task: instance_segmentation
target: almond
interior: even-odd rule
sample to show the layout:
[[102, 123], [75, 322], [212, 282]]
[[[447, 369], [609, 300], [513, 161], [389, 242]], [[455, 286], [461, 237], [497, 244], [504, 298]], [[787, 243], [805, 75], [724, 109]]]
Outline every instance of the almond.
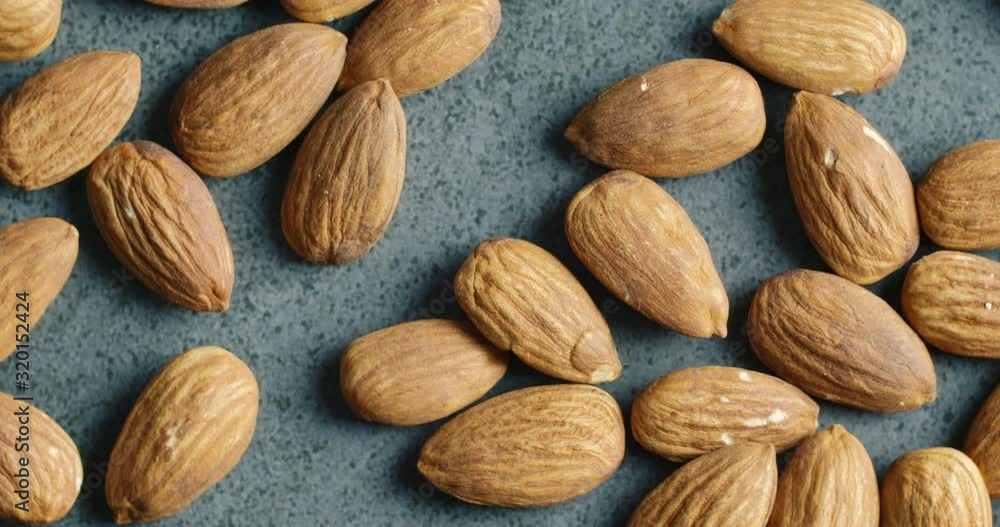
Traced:
[[767, 521], [775, 495], [777, 480], [777, 468], [774, 448], [769, 445], [746, 443], [723, 448], [702, 456], [684, 465], [654, 490], [641, 502], [628, 523], [629, 527], [691, 526], [706, 527], [763, 527]]
[[818, 425], [819, 406], [800, 390], [776, 377], [734, 367], [706, 366], [679, 370], [661, 377], [645, 388], [633, 402], [631, 420], [633, 436], [643, 448], [673, 461], [690, 459], [735, 443], [755, 442], [773, 445], [779, 451], [784, 451], [814, 433]]
[[768, 527], [879, 527], [879, 493], [877, 477], [870, 457], [863, 444], [840, 425], [834, 425], [803, 442], [797, 449], [794, 456], [786, 467], [778, 483], [777, 494]]
[[711, 171], [733, 162], [751, 151], [761, 142], [766, 126], [763, 97], [757, 83], [751, 75], [738, 66], [709, 59], [686, 59], [665, 64], [619, 82], [605, 90], [581, 110], [565, 131], [565, 136], [587, 157], [598, 164], [617, 169], [626, 169], [653, 177], [681, 177]]
[[925, 341], [945, 352], [972, 357], [1000, 359], [1000, 263], [971, 254], [949, 251], [939, 251], [921, 259], [910, 267], [902, 291], [902, 310], [908, 322]]
[[0, 4], [0, 62], [20, 61], [37, 56], [51, 45], [55, 38], [60, 25], [62, 8], [62, 0], [2, 0]]
[[548, 375], [571, 382], [601, 383], [619, 378], [621, 366], [607, 323], [584, 288], [561, 262], [542, 248], [525, 241], [513, 239], [491, 239], [482, 242], [468, 258], [458, 273], [455, 282], [455, 294], [462, 308], [480, 331], [498, 347], [511, 351], [528, 365]]
[[908, 453], [896, 460], [884, 478], [881, 489], [881, 527], [990, 527], [992, 523], [991, 502], [982, 476], [973, 461], [960, 451], [949, 448], [932, 448]]
[[[3, 345], [0, 349], [0, 360], [5, 359], [15, 351], [15, 343], [25, 343], [50, 304], [62, 289], [75, 265], [79, 246], [79, 234], [76, 228], [62, 220], [54, 218], [37, 218], [0, 227], [0, 318], [0, 341]], [[25, 315], [22, 320], [18, 315]]]
[[904, 166], [888, 142], [857, 112], [834, 98], [800, 91], [794, 97], [785, 126], [786, 158], [791, 189], [807, 234], [820, 255], [837, 274], [862, 285], [874, 283], [907, 263], [915, 253], [920, 240], [920, 232], [912, 183]]
[[747, 323], [748, 338], [756, 355], [781, 377], [814, 396], [861, 409], [883, 412], [908, 411], [936, 399], [936, 380], [934, 366], [923, 342], [887, 303], [861, 286], [831, 274], [805, 270], [793, 270], [771, 278], [760, 287], [753, 298]]
[[991, 497], [1000, 499], [1000, 385], [998, 385], [984, 404], [974, 419], [965, 443], [965, 452], [978, 466], [983, 476]]
[[33, 190], [50, 186], [68, 178], [86, 167], [114, 140], [131, 116], [139, 96], [141, 80], [141, 61], [135, 54], [107, 51], [94, 51], [76, 55], [43, 70], [20, 85], [0, 105], [0, 175], [11, 185], [22, 189]]
[[234, 260], [226, 232], [212, 197], [202, 179], [173, 153], [151, 142], [138, 141], [130, 143], [121, 143], [105, 151], [92, 165], [87, 182], [87, 194], [97, 225], [113, 254], [148, 287], [172, 302], [195, 311], [223, 311], [228, 308], [234, 280]]
[[886, 86], [896, 77], [906, 53], [906, 34], [900, 23], [888, 13], [869, 3], [858, 0], [738, 0], [722, 12], [713, 25], [714, 34], [731, 54], [752, 69], [777, 82], [801, 89], [834, 96], [846, 93], [859, 94]]
[[364, 82], [381, 78], [388, 78], [400, 98], [425, 91], [443, 83], [473, 63], [489, 46], [498, 32], [501, 22], [501, 8], [499, 0], [437, 0], [433, 2], [405, 0], [383, 0], [363, 21], [355, 32], [349, 45], [344, 73], [338, 89], [344, 91]]
[[255, 428], [259, 397], [258, 384], [251, 370], [236, 356], [221, 348], [211, 346], [192, 349], [175, 358], [162, 369], [140, 395], [125, 423], [111, 454], [105, 487], [107, 499], [116, 523], [149, 522], [169, 517], [181, 511], [234, 468], [249, 445]]
[[345, 59], [346, 37], [329, 27], [313, 24], [296, 23], [273, 26], [239, 38], [217, 51], [198, 66], [184, 82], [175, 96], [170, 113], [171, 133], [180, 155], [197, 171], [207, 176], [230, 177], [249, 171], [263, 164], [283, 149], [305, 128], [322, 107], [335, 86]]
[[146, 2], [157, 5], [167, 7], [197, 9], [211, 9], [231, 7], [246, 3], [249, 0], [145, 0]]
[[712, 261], [708, 245], [681, 205], [655, 183], [633, 172], [613, 171], [599, 178], [585, 187], [575, 195], [568, 207], [565, 228], [572, 249], [594, 275], [610, 290], [630, 306], [661, 325], [692, 337], [707, 338], [713, 335], [726, 336], [729, 305], [724, 287]]
[[403, 109], [388, 82], [381, 80], [362, 84], [336, 100], [312, 127], [301, 146], [292, 168], [282, 207], [282, 226], [286, 239], [296, 252], [312, 262], [324, 264], [345, 264], [360, 258], [374, 246], [386, 230], [398, 204], [405, 176], [407, 124]]
[[566, 502], [589, 492], [611, 476], [623, 461], [625, 447], [625, 430], [620, 407], [610, 395], [600, 389], [585, 385], [553, 385], [520, 389], [495, 397], [464, 412], [440, 428], [423, 447], [418, 464], [419, 471], [437, 488], [464, 501], [476, 504], [510, 507], [536, 507]]
[[366, 420], [385, 424], [406, 426], [423, 424], [443, 418], [474, 402], [487, 393], [506, 374], [509, 354], [490, 345], [468, 324], [452, 320], [434, 319], [406, 323], [380, 330], [353, 341], [340, 361], [340, 385], [348, 405], [357, 415]]
[[918, 184], [917, 197], [923, 229], [934, 242], [946, 248], [971, 250], [1000, 248], [1000, 144], [1000, 140], [988, 140], [974, 143], [957, 148], [945, 154], [933, 164], [927, 174]]
[[375, 0], [281, 0], [281, 4], [287, 12], [296, 18], [307, 22], [324, 23], [352, 14], [371, 4]]

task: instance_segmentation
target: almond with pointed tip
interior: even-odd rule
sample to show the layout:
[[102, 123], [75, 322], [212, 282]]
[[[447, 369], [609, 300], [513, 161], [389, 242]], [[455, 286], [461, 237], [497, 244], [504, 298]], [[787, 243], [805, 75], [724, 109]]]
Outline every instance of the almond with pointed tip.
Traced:
[[960, 451], [950, 448], [931, 448], [909, 452], [895, 461], [885, 476], [881, 486], [881, 527], [992, 527], [992, 509], [989, 495], [981, 474], [973, 461]]
[[1000, 248], [1000, 140], [986, 140], [962, 146], [946, 153], [934, 163], [917, 187], [917, 200], [923, 229], [935, 243], [945, 248], [971, 250]]
[[325, 23], [354, 13], [371, 4], [375, 0], [281, 0], [282, 5], [288, 13], [297, 18], [306, 22]]
[[55, 38], [60, 25], [62, 9], [62, 0], [0, 0], [0, 62], [8, 62], [24, 60], [37, 56], [50, 46]]
[[998, 385], [976, 415], [967, 436], [964, 451], [975, 462], [983, 476], [991, 497], [1000, 499], [1000, 385]]

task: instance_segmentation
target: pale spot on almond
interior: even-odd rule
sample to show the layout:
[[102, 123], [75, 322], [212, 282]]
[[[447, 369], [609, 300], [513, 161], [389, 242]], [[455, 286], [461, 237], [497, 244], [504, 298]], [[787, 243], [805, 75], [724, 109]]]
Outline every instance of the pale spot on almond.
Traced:
[[746, 372], [740, 372], [739, 375], [740, 380], [744, 381], [745, 382], [751, 382], [751, 378], [749, 374]]
[[884, 149], [888, 152], [892, 152], [892, 149], [882, 136], [876, 131], [869, 127], [865, 126], [863, 129], [863, 134], [874, 140]]

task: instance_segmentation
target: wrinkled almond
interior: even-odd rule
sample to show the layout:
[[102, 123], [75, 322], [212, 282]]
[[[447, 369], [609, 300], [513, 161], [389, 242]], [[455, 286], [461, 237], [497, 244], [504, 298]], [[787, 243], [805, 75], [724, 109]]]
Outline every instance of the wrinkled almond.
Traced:
[[371, 4], [375, 0], [281, 0], [282, 5], [288, 13], [297, 18], [306, 22], [325, 23], [354, 13]]
[[167, 7], [195, 9], [211, 9], [231, 7], [246, 3], [249, 0], [145, 0], [146, 2], [157, 5]]
[[992, 512], [990, 499], [982, 476], [973, 461], [960, 451], [949, 448], [931, 448], [910, 452], [897, 459], [884, 478], [881, 488], [881, 527], [992, 527]]
[[918, 185], [917, 198], [923, 229], [934, 242], [946, 248], [971, 250], [1000, 248], [1000, 169], [1000, 140], [990, 140], [973, 143], [951, 150], [936, 161]]
[[975, 462], [983, 476], [991, 497], [1000, 499], [1000, 385], [997, 386], [977, 414], [969, 431], [965, 445], [965, 453]]
[[62, 8], [62, 0], [0, 0], [0, 62], [20, 61], [37, 56], [51, 45], [55, 38], [60, 25]]

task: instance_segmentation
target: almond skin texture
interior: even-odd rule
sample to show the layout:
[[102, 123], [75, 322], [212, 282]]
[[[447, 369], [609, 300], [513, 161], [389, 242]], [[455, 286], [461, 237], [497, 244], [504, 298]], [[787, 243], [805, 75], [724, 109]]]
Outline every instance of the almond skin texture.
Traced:
[[488, 47], [498, 32], [501, 21], [501, 9], [499, 0], [437, 0], [432, 2], [407, 0], [382, 0], [358, 27], [349, 44], [346, 64], [338, 90], [344, 91], [366, 81], [384, 78], [390, 80], [397, 94], [404, 97], [425, 91], [441, 84], [473, 63]]
[[835, 425], [802, 442], [782, 474], [778, 484], [777, 494], [768, 527], [879, 527], [879, 493], [877, 477], [870, 457], [863, 444], [840, 425]]
[[805, 270], [794, 270], [772, 277], [759, 288], [752, 302], [747, 323], [748, 336], [754, 352], [772, 371], [811, 395], [841, 404], [872, 411], [891, 412], [912, 410], [936, 399], [936, 380], [934, 366], [923, 342], [888, 304], [864, 288], [831, 274]]
[[[35, 334], [36, 326], [50, 304], [62, 289], [74, 266], [77, 256], [79, 244], [79, 235], [77, 229], [63, 220], [54, 218], [39, 218], [15, 223], [0, 227], [0, 317], [0, 342], [4, 343], [0, 349], [0, 361], [6, 358], [15, 351], [17, 342], [28, 342], [28, 334]], [[27, 330], [16, 316], [27, 312]], [[15, 296], [21, 293], [29, 293], [25, 302]]]
[[239, 38], [216, 52], [198, 66], [182, 84], [174, 99], [170, 114], [170, 127], [174, 142], [180, 154], [195, 170], [206, 176], [231, 177], [257, 168], [282, 150], [305, 128], [322, 107], [337, 83], [345, 58], [346, 36], [328, 27], [314, 24], [295, 23], [273, 26]]
[[244, 4], [248, 0], [146, 0], [146, 2], [156, 5], [167, 7], [195, 9], [208, 9], [225, 8]]
[[726, 336], [729, 307], [728, 297], [711, 257], [708, 245], [681, 205], [655, 183], [633, 172], [613, 171], [599, 178], [585, 187], [575, 195], [568, 207], [565, 228], [572, 249], [594, 275], [611, 291], [634, 309], [663, 326], [692, 337]]
[[896, 460], [884, 478], [881, 488], [881, 527], [992, 527], [991, 502], [982, 476], [973, 461], [960, 451], [949, 448], [932, 448], [908, 453]]
[[902, 311], [910, 325], [927, 342], [945, 352], [972, 357], [1000, 359], [1000, 263], [971, 254], [951, 251], [939, 251], [921, 259], [910, 267], [903, 286], [902, 299]]
[[388, 82], [380, 80], [362, 84], [336, 100], [316, 122], [307, 135], [294, 162], [282, 205], [282, 228], [288, 242], [298, 254], [315, 263], [343, 265], [358, 259], [375, 245], [387, 228], [397, 207], [405, 178], [407, 125], [403, 109]]
[[773, 446], [751, 443], [744, 443], [723, 448], [695, 459], [677, 470], [642, 501], [628, 523], [629, 527], [665, 527], [669, 526], [712, 527], [763, 527], [767, 521], [775, 495], [777, 472], [775, 452]]
[[238, 357], [221, 348], [211, 346], [196, 348], [182, 354], [166, 365], [140, 395], [128, 417], [111, 454], [106, 479], [106, 497], [116, 523], [150, 522], [171, 516], [181, 511], [235, 467], [250, 443], [255, 428], [259, 397], [258, 385], [252, 372]]
[[282, 0], [281, 3], [287, 12], [294, 17], [307, 22], [323, 23], [352, 14], [371, 4], [375, 0]]
[[634, 401], [631, 414], [632, 435], [643, 448], [673, 461], [687, 460], [735, 443], [753, 442], [773, 445], [779, 452], [788, 449], [816, 431], [819, 406], [802, 391], [776, 377], [738, 368], [714, 366], [706, 366], [679, 370], [661, 377], [648, 386]]
[[977, 414], [969, 431], [965, 446], [965, 452], [978, 466], [983, 476], [991, 497], [1000, 499], [1000, 387], [997, 387]]
[[888, 13], [869, 3], [859, 0], [738, 0], [722, 12], [712, 27], [713, 32], [722, 44], [732, 55], [752, 69], [777, 82], [796, 88], [829, 95], [860, 94], [886, 86], [896, 77], [905, 56], [907, 47], [906, 34], [900, 23]]
[[141, 81], [141, 62], [137, 54], [108, 51], [94, 51], [76, 55], [43, 70], [20, 85], [0, 105], [0, 175], [12, 186], [27, 190], [44, 188], [64, 180], [85, 168], [114, 140], [131, 116], [139, 96]]
[[600, 383], [614, 380], [620, 375], [621, 365], [607, 323], [584, 288], [561, 262], [542, 248], [526, 241], [504, 238], [486, 240], [477, 247], [458, 272], [455, 282], [455, 291], [459, 304], [479, 330], [498, 347], [511, 351], [528, 365], [548, 375], [571, 382]]
[[433, 319], [406, 323], [377, 331], [352, 342], [341, 360], [340, 373], [341, 389], [350, 408], [361, 418], [373, 422], [401, 426], [425, 424], [448, 416], [477, 400], [488, 392], [506, 373], [509, 354], [494, 347], [479, 335], [469, 324], [451, 320]]
[[990, 140], [974, 143], [954, 149], [938, 159], [918, 185], [917, 198], [923, 229], [934, 242], [946, 248], [971, 250], [1000, 248], [1000, 169], [1000, 140]]
[[152, 142], [138, 141], [130, 143], [121, 143], [109, 149], [94, 162], [87, 181], [87, 194], [96, 223], [113, 254], [148, 287], [172, 302], [195, 311], [223, 311], [228, 308], [234, 280], [234, 260], [226, 232], [213, 199], [202, 179], [173, 153]]
[[800, 91], [794, 96], [785, 126], [786, 161], [792, 193], [807, 234], [819, 254], [837, 274], [863, 285], [873, 283], [901, 267], [911, 259], [919, 245], [920, 232], [912, 183], [904, 166], [888, 142], [857, 112], [834, 98]]
[[665, 64], [612, 85], [584, 107], [566, 129], [565, 136], [580, 152], [596, 163], [615, 169], [627, 169], [651, 177], [682, 177], [711, 171], [726, 165], [747, 154], [760, 143], [767, 125], [761, 91], [753, 77], [740, 67], [709, 59], [686, 59]]
[[461, 500], [475, 504], [509, 507], [535, 507], [559, 504], [586, 494], [611, 476], [623, 461], [625, 446], [625, 430], [620, 407], [612, 397], [600, 389], [585, 385], [550, 385], [515, 390], [488, 400], [462, 413], [439, 429], [424, 445], [418, 464], [419, 470], [435, 487]]
[[[5, 393], [0, 393], [0, 412], [4, 417], [0, 422], [0, 447], [4, 453], [0, 457], [0, 491], [8, 497], [0, 502], [0, 519], [26, 524], [43, 524], [56, 522], [61, 519], [70, 511], [78, 496], [83, 478], [83, 469], [80, 456], [75, 443], [52, 418], [40, 410]], [[14, 506], [19, 502], [24, 501], [26, 497], [20, 497], [14, 492], [20, 489], [17, 482], [27, 478], [30, 494], [27, 512]], [[30, 429], [28, 443], [15, 441], [19, 434], [19, 415], [27, 411]], [[20, 463], [22, 457], [28, 459], [29, 476], [25, 478], [14, 478], [18, 471], [22, 470]], [[16, 446], [26, 445], [30, 448], [26, 451], [15, 451]]]
[[28, 59], [36, 56], [49, 47], [55, 38], [61, 22], [62, 0], [0, 0], [0, 62], [10, 62]]

